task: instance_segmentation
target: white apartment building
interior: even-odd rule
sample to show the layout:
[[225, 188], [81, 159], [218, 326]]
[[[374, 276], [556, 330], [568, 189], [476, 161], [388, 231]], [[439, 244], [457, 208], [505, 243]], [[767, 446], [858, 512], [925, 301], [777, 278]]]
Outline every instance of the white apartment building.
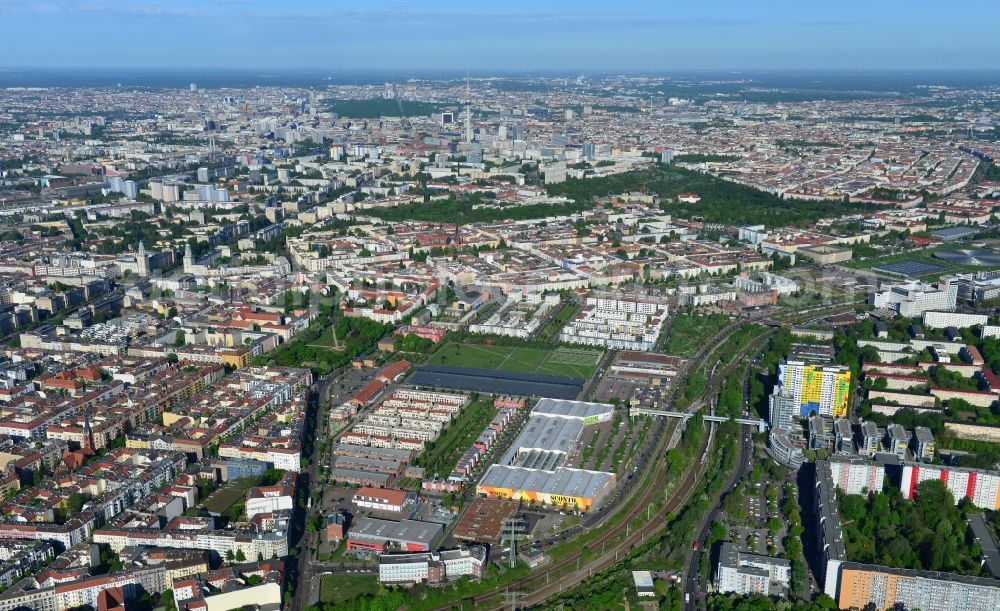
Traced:
[[964, 328], [979, 325], [985, 325], [988, 320], [988, 316], [980, 314], [969, 314], [944, 311], [925, 311], [923, 314], [923, 323], [926, 328], [944, 328], [951, 327]]
[[660, 333], [667, 314], [667, 304], [650, 301], [602, 297], [588, 297], [586, 305], [576, 317], [565, 325], [560, 336], [561, 341], [617, 349], [644, 351], [652, 350]]
[[870, 303], [877, 308], [881, 308], [894, 310], [904, 317], [916, 317], [929, 310], [952, 310], [956, 307], [957, 293], [957, 286], [951, 284], [943, 285], [933, 285], [921, 283], [917, 281], [911, 281], [905, 283], [883, 286], [883, 290], [872, 293], [869, 298]]
[[754, 593], [768, 595], [772, 589], [787, 589], [790, 581], [790, 560], [740, 552], [732, 542], [723, 542], [716, 573], [716, 586], [719, 592], [746, 595]]
[[877, 491], [882, 489], [885, 472], [884, 465], [866, 460], [832, 457], [828, 460], [834, 485], [845, 493], [852, 494], [861, 494], [871, 491]]

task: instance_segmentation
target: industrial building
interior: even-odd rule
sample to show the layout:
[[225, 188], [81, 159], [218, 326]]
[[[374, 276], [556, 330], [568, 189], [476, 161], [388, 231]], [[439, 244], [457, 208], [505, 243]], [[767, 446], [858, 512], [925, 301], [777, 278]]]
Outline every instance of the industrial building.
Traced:
[[349, 529], [347, 537], [347, 549], [360, 549], [376, 551], [380, 553], [392, 550], [412, 552], [429, 551], [444, 530], [441, 524], [411, 520], [394, 521], [367, 517], [359, 517], [354, 520]]
[[365, 487], [357, 490], [354, 495], [352, 501], [356, 506], [372, 510], [401, 513], [408, 504], [413, 500], [410, 494], [403, 490], [371, 488]]
[[520, 500], [546, 505], [588, 510], [599, 504], [614, 488], [616, 477], [611, 473], [571, 468], [566, 465], [569, 455], [578, 445], [585, 426], [611, 421], [614, 411], [613, 406], [607, 404], [547, 399], [542, 399], [534, 408], [526, 425], [511, 447], [498, 463], [490, 467], [477, 486], [477, 494], [490, 497]]
[[500, 498], [509, 498], [551, 506], [587, 511], [598, 505], [614, 487], [615, 475], [610, 473], [558, 467], [551, 471], [540, 469], [494, 465], [493, 464], [477, 486], [477, 493]]

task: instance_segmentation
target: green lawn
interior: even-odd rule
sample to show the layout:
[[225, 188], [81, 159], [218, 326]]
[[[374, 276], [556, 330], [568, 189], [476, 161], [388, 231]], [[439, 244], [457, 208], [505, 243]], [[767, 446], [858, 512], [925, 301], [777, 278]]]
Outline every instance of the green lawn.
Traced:
[[329, 326], [323, 330], [323, 332], [314, 340], [307, 345], [319, 348], [325, 348], [331, 350], [335, 350], [339, 351], [343, 349], [344, 341], [342, 340], [336, 343], [336, 349], [333, 339], [334, 326]]
[[482, 368], [489, 369], [567, 376], [588, 379], [594, 374], [603, 352], [595, 349], [558, 347], [554, 349], [524, 348], [470, 344], [462, 344], [451, 342], [443, 346], [431, 356], [428, 363]]
[[365, 574], [361, 575], [329, 575], [322, 578], [320, 590], [320, 602], [334, 604], [342, 603], [361, 596], [378, 593], [378, 576]]
[[666, 354], [687, 357], [692, 356], [716, 333], [727, 326], [731, 320], [728, 316], [720, 314], [704, 315], [678, 314], [672, 322], [662, 351]]

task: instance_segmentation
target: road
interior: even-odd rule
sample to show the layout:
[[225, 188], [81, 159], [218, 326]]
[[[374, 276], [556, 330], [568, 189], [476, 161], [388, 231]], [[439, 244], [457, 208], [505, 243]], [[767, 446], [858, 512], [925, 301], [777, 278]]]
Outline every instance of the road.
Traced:
[[[637, 532], [633, 532], [626, 540], [611, 550], [607, 550], [595, 560], [554, 582], [550, 580], [543, 586], [537, 586], [520, 600], [525, 604], [538, 604], [570, 587], [574, 586], [598, 572], [615, 564], [619, 558], [628, 554], [634, 546], [641, 545], [647, 538], [658, 535], [666, 526], [666, 521], [653, 520], [643, 525]], [[744, 347], [725, 367], [715, 372], [702, 394], [692, 405], [691, 409], [696, 410], [705, 403], [705, 399], [715, 396], [719, 392], [721, 384], [734, 369], [744, 365], [749, 354], [760, 350], [772, 333], [766, 332]], [[711, 433], [702, 448], [702, 460], [687, 474], [682, 485], [676, 492], [664, 510], [664, 514], [675, 512], [686, 503], [711, 461], [705, 460], [712, 435]], [[744, 431], [746, 442], [741, 445], [740, 465], [746, 465], [745, 443], [749, 443], [749, 433]], [[665, 478], [662, 485], [654, 484], [649, 496], [657, 495], [666, 483]], [[715, 350], [708, 350], [708, 355]], [[711, 431], [715, 430], [713, 422]], [[728, 485], [732, 487], [732, 480]]]
[[[568, 588], [575, 586], [593, 574], [613, 565], [651, 537], [657, 536], [666, 526], [666, 521], [659, 519], [647, 520], [637, 528], [632, 528], [631, 523], [645, 514], [666, 488], [668, 465], [665, 460], [651, 462], [651, 468], [642, 472], [629, 492], [619, 501], [613, 499], [605, 505], [629, 507], [617, 517], [614, 524], [604, 526], [599, 535], [578, 549], [524, 578], [510, 582], [474, 598], [475, 608], [500, 608], [506, 606], [502, 598], [507, 591], [526, 592], [519, 600], [525, 605], [538, 604]], [[704, 439], [697, 455], [703, 457], [685, 475], [677, 489], [659, 513], [665, 515], [676, 511], [686, 503], [691, 493], [695, 490], [710, 461], [706, 460], [711, 434]], [[760, 347], [773, 331], [764, 333], [746, 346], [727, 364], [711, 376], [702, 395], [693, 402], [690, 409], [695, 410], [705, 403], [705, 397], [714, 397], [726, 376], [737, 366], [741, 364], [749, 351]], [[731, 333], [743, 323], [737, 322], [721, 331], [708, 341], [691, 362], [700, 362], [713, 353]], [[674, 434], [676, 428], [658, 438], [653, 456], [663, 456], [671, 443], [675, 443], [679, 436]], [[614, 515], [598, 512], [595, 524], [586, 524], [591, 532]], [[442, 611], [462, 606], [460, 601], [438, 608]], [[599, 547], [601, 554], [590, 554]]]
[[[492, 608], [498, 597], [508, 590], [530, 592], [521, 599], [524, 604], [537, 604], [583, 581], [594, 573], [611, 566], [648, 538], [659, 534], [666, 526], [666, 520], [651, 520], [632, 530], [630, 523], [645, 513], [666, 485], [667, 463], [661, 460], [648, 461], [651, 456], [662, 456], [679, 438], [677, 424], [665, 425], [652, 451], [648, 450], [641, 458], [634, 473], [615, 497], [606, 503], [604, 507], [630, 507], [612, 526], [605, 526], [616, 514], [602, 510], [585, 517], [581, 524], [557, 537], [560, 542], [578, 533], [604, 528], [603, 532], [584, 547], [526, 577], [497, 588], [473, 599], [477, 608]], [[702, 364], [738, 329], [745, 324], [754, 322], [769, 323], [779, 313], [798, 320], [814, 318], [831, 310], [844, 310], [849, 304], [833, 304], [796, 312], [788, 312], [784, 309], [754, 312], [736, 320], [707, 341], [692, 358], [686, 360], [675, 378], [674, 394], [682, 386], [681, 382], [695, 366]], [[329, 570], [309, 558], [309, 549], [318, 546], [319, 533], [310, 533], [304, 527], [308, 516], [304, 515], [301, 522], [303, 535], [297, 565], [300, 585], [296, 592], [293, 608], [302, 609], [316, 601], [319, 593], [318, 580], [320, 569]], [[734, 367], [743, 363], [749, 350], [760, 348], [773, 331], [763, 334], [749, 344], [721, 370], [713, 370], [703, 392], [688, 407], [688, 411], [696, 411], [718, 393], [721, 383]], [[703, 475], [708, 461], [703, 460], [689, 469], [673, 496], [662, 510], [663, 515], [676, 511], [685, 504]], [[315, 448], [311, 446], [309, 465], [303, 476], [306, 482], [317, 482]], [[324, 397], [338, 372], [334, 372], [316, 384], [315, 397]], [[740, 477], [745, 465], [745, 442], [741, 445], [740, 468], [733, 477]], [[582, 396], [590, 393], [599, 373], [594, 376]], [[599, 366], [599, 372], [606, 368], [609, 362], [607, 354]], [[321, 512], [322, 508], [319, 502], [309, 513]], [[707, 438], [701, 450], [704, 459], [708, 447]], [[599, 555], [589, 554], [599, 545], [602, 549]], [[462, 604], [456, 603], [440, 609], [449, 609]], [[311, 416], [315, 420], [317, 406]]]
[[[307, 421], [312, 423], [312, 443], [303, 443], [303, 447], [308, 448], [309, 454], [302, 457], [308, 462], [306, 469], [299, 474], [299, 489], [305, 489], [307, 499], [317, 490], [321, 493], [320, 500], [308, 509], [297, 508], [293, 517], [293, 527], [289, 539], [289, 550], [297, 547], [298, 553], [292, 561], [290, 568], [296, 576], [296, 589], [292, 609], [302, 609], [315, 603], [319, 597], [319, 573], [332, 570], [325, 565], [318, 563], [311, 550], [318, 549], [323, 531], [309, 532], [307, 525], [314, 515], [324, 516], [322, 497], [325, 482], [316, 474], [323, 457], [317, 456], [317, 445], [314, 441], [321, 436], [328, 437], [328, 422], [320, 421], [321, 407], [330, 397], [330, 388], [349, 364], [332, 372], [326, 376], [315, 381], [310, 390], [309, 407], [306, 416]], [[296, 530], [300, 537], [298, 541], [294, 541]]]
[[614, 358], [617, 354], [618, 350], [609, 349], [604, 354], [598, 364], [595, 372], [585, 384], [578, 395], [577, 399], [583, 401], [588, 401], [590, 396], [598, 382], [602, 377], [608, 366], [612, 363]]
[[[700, 523], [695, 540], [700, 543], [697, 549], [692, 546], [688, 553], [680, 580], [684, 585], [684, 592], [691, 595], [689, 602], [685, 603], [685, 609], [696, 609], [698, 601], [705, 599], [707, 584], [701, 584], [700, 565], [702, 554], [711, 554], [711, 549], [706, 549], [705, 544], [712, 526], [718, 519], [724, 495], [733, 490], [736, 484], [745, 477], [752, 465], [753, 453], [753, 432], [747, 424], [741, 428], [741, 438], [737, 468], [715, 499], [712, 508]], [[747, 367], [743, 385], [743, 396], [744, 414], [752, 408], [749, 404], [750, 377], [759, 359], [759, 350]]]
[[722, 504], [722, 496], [733, 489], [734, 485], [742, 479], [748, 472], [752, 455], [752, 436], [748, 426], [744, 425], [741, 432], [742, 436], [737, 468], [716, 498], [711, 510], [705, 517], [701, 523], [694, 541], [700, 542], [698, 549], [690, 548], [685, 565], [685, 570], [680, 579], [684, 586], [684, 592], [692, 595], [689, 602], [684, 605], [686, 609], [695, 609], [697, 601], [705, 596], [708, 584], [702, 584], [699, 568], [702, 554], [711, 554], [711, 550], [705, 547], [712, 524], [717, 520]]

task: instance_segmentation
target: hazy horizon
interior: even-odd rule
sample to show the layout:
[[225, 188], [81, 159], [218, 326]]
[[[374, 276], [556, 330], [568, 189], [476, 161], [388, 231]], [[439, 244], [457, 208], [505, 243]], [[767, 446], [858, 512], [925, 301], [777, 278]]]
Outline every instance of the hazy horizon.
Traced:
[[1000, 15], [997, 3], [967, 0], [936, 7], [933, 20], [911, 2], [847, 2], [821, 6], [784, 0], [764, 4], [724, 1], [694, 5], [640, 1], [621, 6], [591, 1], [534, 3], [516, 0], [495, 6], [433, 0], [410, 6], [379, 0], [339, 7], [311, 0], [289, 6], [258, 0], [96, 0], [89, 2], [0, 0], [0, 13], [6, 25], [0, 52], [12, 66], [47, 68], [86, 63], [122, 68], [314, 69], [413, 70], [582, 70], [777, 70], [784, 69], [889, 70], [994, 69], [1000, 42], [992, 27]]

